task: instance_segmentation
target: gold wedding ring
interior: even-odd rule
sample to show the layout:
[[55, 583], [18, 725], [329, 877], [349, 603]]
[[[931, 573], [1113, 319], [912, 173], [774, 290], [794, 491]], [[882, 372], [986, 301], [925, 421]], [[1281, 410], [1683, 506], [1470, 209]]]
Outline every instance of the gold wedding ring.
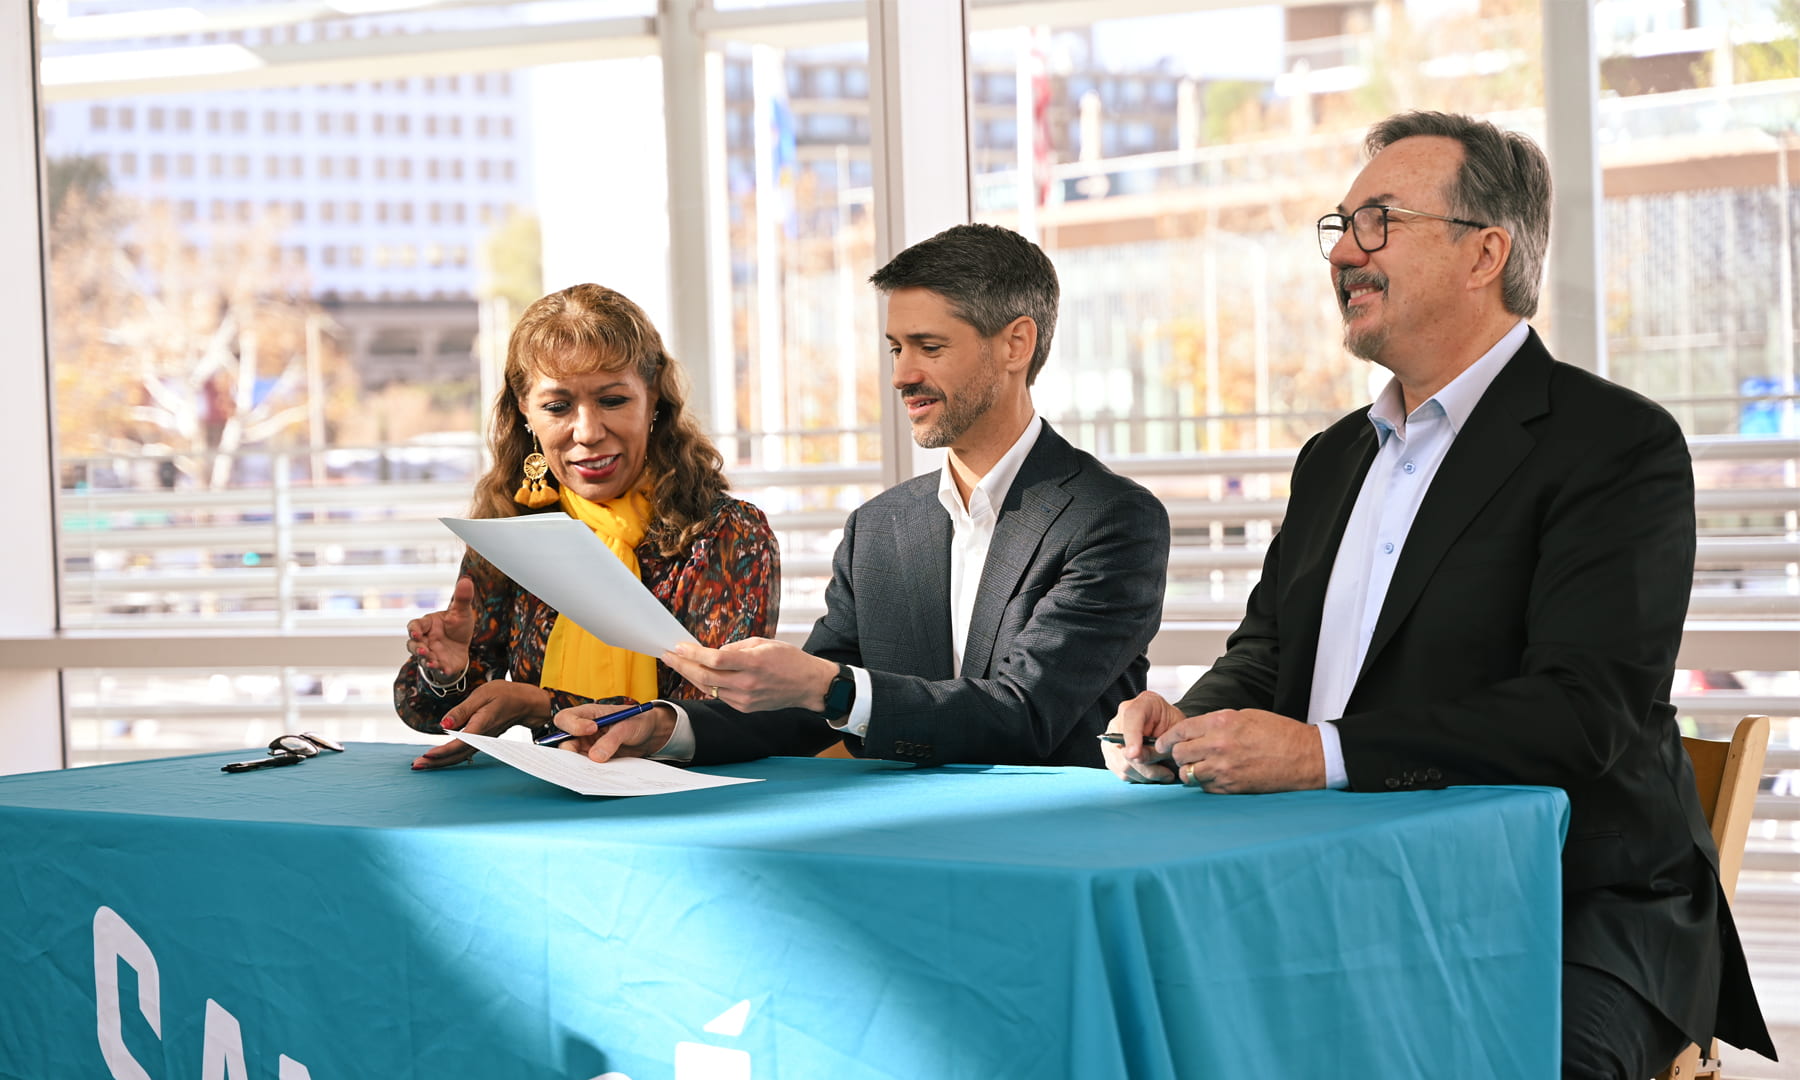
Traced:
[[720, 687], [715, 684], [710, 687], [711, 696], [714, 700], [719, 699]]

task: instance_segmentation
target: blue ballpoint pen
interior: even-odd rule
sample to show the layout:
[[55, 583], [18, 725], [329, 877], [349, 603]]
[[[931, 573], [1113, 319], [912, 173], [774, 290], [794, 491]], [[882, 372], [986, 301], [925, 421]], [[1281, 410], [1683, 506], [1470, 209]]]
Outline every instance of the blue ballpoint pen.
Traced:
[[[660, 702], [650, 701], [621, 710], [596, 719], [596, 723], [599, 728], [646, 713], [657, 706]], [[574, 736], [567, 731], [559, 731], [534, 741], [540, 746], [552, 746]]]

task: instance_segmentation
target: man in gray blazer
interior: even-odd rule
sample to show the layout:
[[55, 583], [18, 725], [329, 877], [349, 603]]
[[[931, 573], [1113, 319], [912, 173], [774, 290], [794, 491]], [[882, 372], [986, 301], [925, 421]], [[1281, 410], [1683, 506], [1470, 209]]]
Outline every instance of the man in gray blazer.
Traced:
[[1007, 229], [966, 224], [904, 250], [870, 279], [888, 297], [887, 334], [894, 378], [920, 446], [949, 449], [945, 467], [885, 491], [852, 514], [834, 559], [825, 612], [802, 649], [771, 639], [746, 639], [717, 650], [685, 645], [661, 658], [714, 700], [673, 704], [595, 731], [594, 719], [618, 708], [597, 704], [564, 711], [557, 720], [593, 758], [645, 754], [667, 760], [714, 763], [778, 754], [812, 754], [840, 739], [857, 755], [921, 763], [1102, 764], [1097, 738], [1118, 706], [1144, 689], [1147, 645], [1159, 627], [1169, 544], [1167, 513], [1155, 496], [1071, 446], [1036, 415], [1028, 389], [1047, 358], [1059, 299], [1055, 270], [1040, 248]]

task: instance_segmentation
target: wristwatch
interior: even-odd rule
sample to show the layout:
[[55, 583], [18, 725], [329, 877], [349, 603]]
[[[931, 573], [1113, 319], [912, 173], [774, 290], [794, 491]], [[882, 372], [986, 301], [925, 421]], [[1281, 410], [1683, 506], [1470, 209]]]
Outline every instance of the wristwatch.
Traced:
[[840, 721], [849, 715], [854, 704], [856, 692], [856, 681], [848, 665], [839, 662], [837, 672], [829, 685], [825, 695], [825, 706], [821, 715], [828, 721], [834, 723]]

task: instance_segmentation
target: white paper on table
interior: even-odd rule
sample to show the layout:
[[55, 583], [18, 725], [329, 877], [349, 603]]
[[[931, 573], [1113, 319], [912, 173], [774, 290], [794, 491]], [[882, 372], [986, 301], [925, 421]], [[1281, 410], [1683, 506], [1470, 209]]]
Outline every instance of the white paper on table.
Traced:
[[531, 743], [455, 731], [460, 740], [521, 771], [580, 794], [598, 796], [635, 796], [660, 794], [756, 782], [762, 778], [738, 778], [699, 774], [644, 758], [625, 758], [596, 763], [581, 754]]
[[698, 642], [585, 524], [565, 514], [555, 513], [491, 519], [440, 518], [446, 526], [512, 580], [604, 643], [656, 658], [679, 642]]

